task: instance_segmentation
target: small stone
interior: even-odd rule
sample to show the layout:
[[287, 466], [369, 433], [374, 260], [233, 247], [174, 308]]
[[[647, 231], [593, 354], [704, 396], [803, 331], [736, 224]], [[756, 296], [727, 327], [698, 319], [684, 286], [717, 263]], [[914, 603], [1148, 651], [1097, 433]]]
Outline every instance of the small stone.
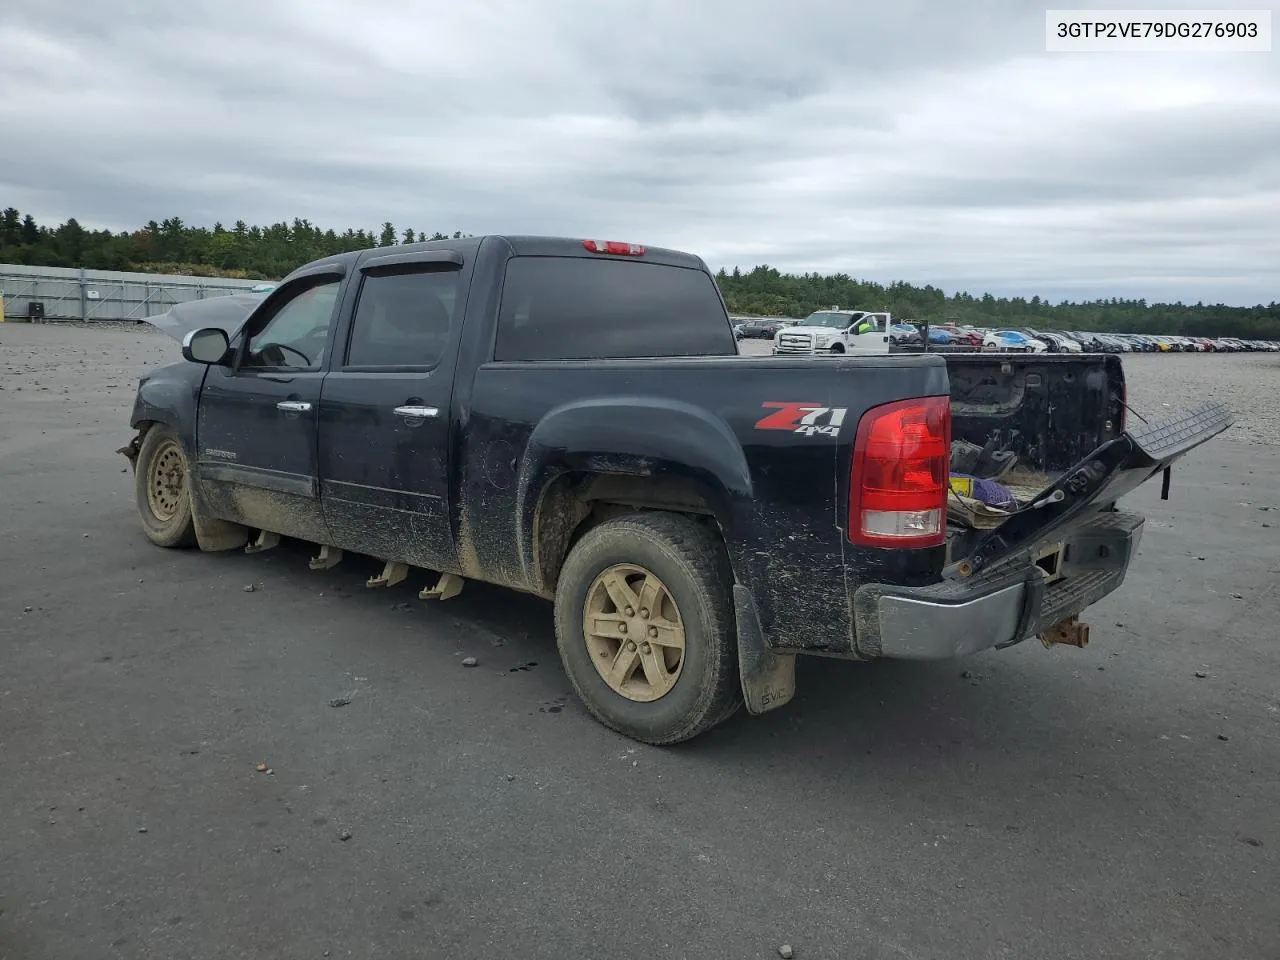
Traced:
[[505, 777], [506, 782], [514, 782], [517, 778], [513, 775], [508, 774]]
[[1272, 524], [1268, 523], [1265, 523], [1265, 522], [1260, 525], [1264, 528], [1270, 528]]
[[1234, 593], [1234, 591], [1231, 595], [1233, 599], [1242, 600], [1243, 596], [1239, 593]]
[[1251, 837], [1240, 837], [1240, 842], [1252, 847], [1259, 848], [1264, 846], [1263, 842]]
[[974, 674], [968, 670], [962, 671], [961, 677], [964, 679], [969, 680], [974, 678]]
[[352, 835], [350, 831], [344, 830], [338, 834], [339, 840], [345, 842], [351, 839]]
[[23, 611], [24, 613], [28, 613], [33, 612], [33, 608], [30, 606], [24, 606]]
[[1207, 672], [1197, 671], [1194, 676], [1199, 679], [1204, 679], [1208, 677]]
[[265, 762], [261, 762], [256, 765], [255, 770], [260, 773], [266, 773], [269, 768]]
[[1104, 671], [1105, 667], [1100, 665], [1097, 668], [1098, 671]]
[[791, 945], [787, 944], [784, 944], [778, 948], [778, 953], [782, 960], [792, 960], [794, 957], [794, 951]]
[[256, 587], [252, 584], [250, 584], [243, 587], [243, 592], [252, 593], [256, 591]]
[[351, 698], [346, 696], [342, 696], [331, 699], [329, 702], [330, 707], [335, 708], [339, 708], [348, 705], [352, 702]]
[[462, 666], [470, 668], [478, 666], [478, 660], [474, 657], [467, 657], [462, 660]]
[[148, 833], [148, 828], [145, 826], [139, 826], [136, 831], [140, 834], [144, 834]]
[[1230, 740], [1230, 736], [1223, 734], [1219, 734], [1216, 738], [1220, 741], [1226, 742]]

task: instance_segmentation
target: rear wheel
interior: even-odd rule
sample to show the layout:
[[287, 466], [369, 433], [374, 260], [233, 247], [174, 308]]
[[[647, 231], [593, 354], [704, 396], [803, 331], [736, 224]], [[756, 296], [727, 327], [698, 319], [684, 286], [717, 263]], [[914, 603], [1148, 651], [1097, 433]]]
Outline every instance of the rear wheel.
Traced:
[[732, 578], [720, 540], [694, 521], [674, 513], [633, 514], [601, 524], [584, 535], [571, 552], [560, 574], [555, 603], [557, 643], [565, 670], [587, 709], [602, 723], [634, 739], [653, 744], [670, 744], [690, 739], [729, 718], [741, 704], [737, 667], [736, 631], [731, 601]]
[[185, 547], [194, 545], [196, 541], [190, 505], [188, 462], [176, 432], [166, 425], [155, 425], [147, 432], [140, 447], [135, 474], [135, 498], [144, 534], [154, 543], [163, 547]]

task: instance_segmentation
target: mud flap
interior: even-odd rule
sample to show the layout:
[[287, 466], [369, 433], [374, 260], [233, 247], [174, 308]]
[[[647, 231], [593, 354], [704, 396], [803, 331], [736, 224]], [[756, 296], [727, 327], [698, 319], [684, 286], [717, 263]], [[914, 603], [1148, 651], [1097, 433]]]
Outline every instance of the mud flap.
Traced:
[[1191, 450], [1227, 429], [1235, 419], [1222, 404], [1205, 404], [1169, 420], [1132, 429], [1096, 449], [1036, 496], [1029, 504], [980, 539], [969, 555], [944, 567], [943, 578], [951, 580], [965, 579], [992, 566], [1026, 554], [1053, 532], [1070, 524], [1092, 506], [1109, 506], [1157, 474], [1163, 474], [1162, 496], [1167, 497], [1172, 463]]
[[194, 470], [188, 473], [189, 493], [193, 525], [199, 549], [203, 552], [221, 552], [245, 548], [249, 542], [249, 529], [239, 524], [215, 518], [199, 493], [200, 485]]
[[759, 715], [785, 705], [793, 698], [795, 691], [795, 654], [776, 654], [765, 643], [753, 597], [749, 589], [736, 583], [733, 589], [738, 645], [741, 686], [748, 711], [754, 715]]

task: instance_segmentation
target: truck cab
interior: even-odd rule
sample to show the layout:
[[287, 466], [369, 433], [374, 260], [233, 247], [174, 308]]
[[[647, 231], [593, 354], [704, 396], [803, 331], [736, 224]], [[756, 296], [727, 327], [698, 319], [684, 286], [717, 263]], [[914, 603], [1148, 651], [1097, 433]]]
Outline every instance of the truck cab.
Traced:
[[893, 321], [890, 313], [855, 310], [844, 310], [834, 307], [829, 310], [815, 312], [796, 325], [779, 330], [775, 336], [772, 354], [777, 355], [818, 355], [823, 354], [882, 355], [890, 353], [890, 329]]

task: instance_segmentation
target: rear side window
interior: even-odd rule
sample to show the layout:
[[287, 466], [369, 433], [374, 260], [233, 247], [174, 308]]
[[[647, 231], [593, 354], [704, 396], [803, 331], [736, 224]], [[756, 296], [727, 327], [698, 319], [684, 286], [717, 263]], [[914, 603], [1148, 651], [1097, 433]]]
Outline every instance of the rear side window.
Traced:
[[443, 354], [455, 312], [460, 274], [457, 269], [369, 274], [363, 278], [354, 316], [346, 361], [347, 367], [430, 367], [438, 363]]
[[637, 261], [563, 257], [518, 257], [508, 261], [494, 358], [501, 361], [736, 355], [736, 341], [711, 276], [699, 270]]

